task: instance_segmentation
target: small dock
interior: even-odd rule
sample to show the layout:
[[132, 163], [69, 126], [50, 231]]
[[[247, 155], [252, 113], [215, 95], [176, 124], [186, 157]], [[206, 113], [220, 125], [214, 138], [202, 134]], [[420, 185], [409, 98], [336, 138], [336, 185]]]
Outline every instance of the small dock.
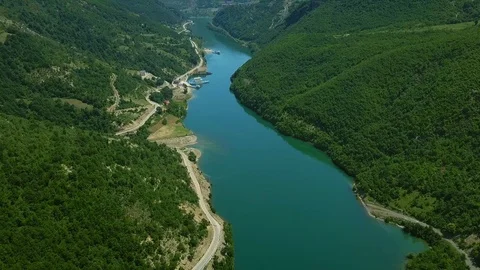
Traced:
[[205, 80], [201, 77], [196, 77], [192, 79], [187, 82], [194, 87], [196, 86], [200, 86], [204, 84], [209, 83], [209, 81], [207, 80]]

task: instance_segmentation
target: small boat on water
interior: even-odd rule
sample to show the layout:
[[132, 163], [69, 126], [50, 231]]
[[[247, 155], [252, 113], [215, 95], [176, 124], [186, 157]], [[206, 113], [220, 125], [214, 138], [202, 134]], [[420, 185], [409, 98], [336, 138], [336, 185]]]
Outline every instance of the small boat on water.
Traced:
[[214, 50], [213, 53], [219, 55], [221, 54], [220, 51], [218, 51]]
[[194, 79], [188, 81], [188, 83], [195, 86], [199, 86], [210, 82], [207, 80], [203, 80], [203, 78], [201, 77], [197, 77], [193, 78]]

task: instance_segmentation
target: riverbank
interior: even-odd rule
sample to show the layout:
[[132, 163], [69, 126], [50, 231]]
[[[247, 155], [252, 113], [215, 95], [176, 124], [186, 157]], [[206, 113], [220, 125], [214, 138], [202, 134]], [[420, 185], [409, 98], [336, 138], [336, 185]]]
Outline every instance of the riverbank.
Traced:
[[[196, 135], [187, 135], [189, 136], [174, 137], [155, 140], [157, 143], [161, 143], [176, 149], [181, 156], [183, 162], [186, 167], [191, 179], [191, 186], [196, 192], [199, 199], [199, 205], [202, 212], [199, 217], [202, 223], [205, 219], [209, 221], [208, 231], [208, 235], [197, 248], [195, 255], [191, 263], [186, 264], [184, 268], [197, 270], [206, 269], [213, 269], [214, 259], [215, 257], [215, 262], [224, 260], [221, 251], [226, 244], [224, 234], [225, 221], [220, 216], [216, 215], [210, 200], [211, 196], [211, 186], [204, 176], [197, 163], [201, 156], [201, 150], [190, 147], [198, 142]], [[207, 65], [199, 47], [191, 38], [190, 40], [200, 60], [198, 65], [184, 74], [176, 78], [172, 84], [177, 90], [186, 87], [189, 94], [185, 100], [186, 103], [193, 97], [193, 87], [186, 86], [186, 82], [189, 76], [207, 71]], [[195, 153], [196, 161], [191, 161], [187, 156], [191, 152]], [[184, 29], [189, 24], [183, 24]]]
[[[401, 220], [412, 223], [417, 224], [421, 226], [430, 228], [437, 234], [450, 244], [454, 249], [465, 257], [465, 262], [470, 270], [480, 270], [480, 268], [476, 267], [466, 251], [460, 248], [458, 244], [451, 239], [445, 237], [443, 233], [438, 229], [433, 227], [428, 224], [418, 220], [412, 217], [387, 208], [377, 203], [372, 202], [362, 197], [358, 192], [354, 183], [352, 189], [355, 194], [357, 198], [364, 208], [369, 216], [382, 222], [391, 224], [392, 222], [391, 220]], [[393, 221], [393, 225], [394, 224], [400, 228], [404, 229], [404, 226]]]
[[[206, 238], [202, 240], [196, 249], [192, 257], [184, 257], [179, 267], [186, 269], [213, 269], [214, 258], [221, 262], [223, 257], [220, 251], [226, 245], [223, 230], [225, 223], [221, 217], [215, 214], [210, 202], [211, 194], [210, 186], [195, 162], [190, 161], [187, 155], [190, 152], [194, 152], [198, 159], [201, 155], [201, 151], [191, 148], [185, 148], [197, 143], [197, 137], [185, 128], [179, 119], [172, 115], [162, 114], [162, 117], [154, 117], [158, 108], [162, 108], [163, 111], [167, 111], [168, 103], [160, 104], [150, 99], [150, 94], [165, 87], [169, 87], [173, 95], [178, 97], [179, 92], [183, 93], [182, 98], [176, 101], [187, 103], [193, 95], [194, 88], [189, 86], [187, 82], [188, 78], [198, 72], [206, 72], [207, 68], [205, 60], [198, 45], [190, 38], [190, 41], [199, 59], [199, 63], [194, 67], [185, 73], [175, 78], [171, 84], [166, 82], [161, 86], [146, 93], [145, 99], [153, 107], [148, 110], [139, 118], [134, 121], [132, 125], [117, 132], [116, 135], [123, 135], [135, 132], [147, 124], [149, 127], [148, 131], [151, 133], [147, 140], [160, 144], [164, 144], [176, 150], [180, 155], [183, 163], [191, 179], [190, 185], [197, 194], [199, 205], [183, 205], [179, 207], [188, 214], [193, 214], [195, 220], [199, 223], [206, 223], [208, 234]], [[189, 32], [185, 26], [194, 23], [190, 21], [183, 24], [183, 32]], [[188, 112], [188, 106], [184, 109]]]
[[259, 46], [257, 44], [239, 39], [232, 36], [228, 31], [221, 27], [217, 26], [216, 27], [213, 23], [209, 23], [208, 28], [213, 31], [219, 33], [228, 37], [229, 38], [230, 38], [242, 46], [249, 49], [251, 53], [257, 52], [259, 50]]
[[[216, 263], [220, 263], [227, 259], [222, 253], [223, 249], [231, 243], [226, 242], [224, 227], [226, 223], [215, 211], [211, 203], [211, 185], [206, 178], [198, 166], [198, 162], [203, 154], [200, 150], [192, 147], [197, 143], [197, 138], [194, 134], [187, 136], [175, 137], [156, 140], [154, 141], [159, 144], [164, 144], [171, 148], [176, 149], [182, 158], [182, 161], [186, 168], [191, 179], [190, 186], [196, 192], [199, 199], [199, 205], [191, 205], [181, 206], [186, 213], [193, 214], [197, 223], [208, 222], [209, 224], [207, 227], [208, 233], [207, 237], [203, 239], [197, 248], [191, 260], [184, 259], [180, 266], [186, 269], [214, 269], [213, 266]], [[190, 160], [189, 155], [192, 151], [197, 159], [194, 161]]]
[[[383, 225], [370, 218], [359, 205], [352, 193], [349, 179], [320, 152], [307, 144], [281, 135], [249, 110], [241, 106], [229, 90], [231, 75], [252, 56], [246, 50], [231, 39], [208, 29], [209, 19], [198, 19], [192, 27], [192, 33], [196, 36], [201, 36], [204, 47], [221, 51], [221, 56], [207, 55], [208, 69], [213, 73], [209, 79], [211, 83], [204, 86], [189, 103], [189, 112], [184, 122], [186, 127], [199, 136], [199, 145], [203, 153], [201, 164], [202, 171], [209, 175], [215, 189], [215, 207], [219, 214], [226, 218], [234, 227], [235, 269], [338, 269], [353, 270], [358, 268], [375, 270], [400, 269], [407, 255], [425, 250], [425, 244], [406, 235], [396, 227]], [[350, 260], [338, 260], [339, 253], [344, 255]]]
[[[197, 163], [202, 154], [198, 149], [192, 148], [177, 148], [178, 153], [181, 155], [183, 164], [185, 165], [192, 180], [191, 186], [196, 192], [199, 198], [199, 204], [202, 211], [198, 212], [195, 208], [189, 213], [193, 213], [197, 222], [204, 222], [208, 220], [212, 226], [208, 226], [208, 236], [198, 246], [192, 261], [181, 266], [187, 269], [213, 269], [214, 258], [218, 261], [225, 260], [221, 252], [221, 251], [226, 244], [225, 242], [224, 231], [225, 222], [220, 216], [216, 215], [210, 203], [211, 193], [211, 186], [204, 176]], [[196, 159], [195, 161], [190, 160], [189, 156], [190, 152], [195, 153]]]
[[[192, 147], [197, 141], [197, 136], [192, 135], [159, 139], [155, 142], [164, 144], [177, 150], [181, 156], [182, 160], [188, 171], [191, 179], [191, 186], [196, 192], [199, 199], [199, 206], [202, 211], [198, 216], [201, 222], [206, 219], [210, 224], [208, 227], [208, 235], [197, 248], [195, 255], [191, 263], [184, 266], [185, 269], [213, 269], [213, 264], [221, 262], [225, 259], [221, 252], [226, 245], [230, 244], [225, 242], [224, 232], [225, 222], [220, 216], [215, 214], [215, 211], [211, 203], [211, 186], [196, 163], [201, 159], [201, 151]], [[207, 72], [207, 65], [200, 48], [191, 38], [192, 46], [199, 58], [199, 64], [189, 71], [175, 79], [172, 85], [178, 92], [182, 87], [187, 89], [188, 94], [184, 101], [187, 102], [193, 97], [193, 91], [195, 88], [187, 86], [186, 82], [189, 76]], [[195, 153], [196, 161], [190, 161], [188, 155], [191, 152]], [[182, 26], [187, 33], [186, 26], [194, 23], [190, 21]]]

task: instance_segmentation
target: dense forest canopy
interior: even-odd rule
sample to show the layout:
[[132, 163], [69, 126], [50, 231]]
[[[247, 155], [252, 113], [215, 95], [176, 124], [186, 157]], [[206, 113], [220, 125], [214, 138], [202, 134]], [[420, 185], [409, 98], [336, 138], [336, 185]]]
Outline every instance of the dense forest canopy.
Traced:
[[157, 0], [163, 3], [167, 6], [181, 11], [184, 16], [192, 17], [205, 16], [213, 16], [219, 7], [221, 7], [225, 2], [225, 0]]
[[190, 180], [177, 153], [167, 147], [147, 142], [145, 129], [133, 136], [121, 139], [113, 134], [119, 117], [105, 110], [113, 103], [112, 86], [116, 86], [120, 95], [127, 96], [151, 87], [152, 82], [142, 80], [136, 75], [141, 69], [155, 74], [159, 83], [169, 80], [195, 65], [198, 59], [187, 37], [176, 33], [182, 18], [177, 12], [154, 0], [129, 1], [125, 0], [46, 1], [36, 0], [0, 0], [0, 210], [0, 269], [28, 268], [37, 269], [111, 268], [126, 269], [154, 267], [160, 269], [176, 269], [187, 261], [192, 260], [195, 249], [207, 233], [205, 222], [198, 222], [183, 207], [197, 205], [197, 197], [190, 187]]
[[[456, 23], [468, 20], [477, 22], [480, 12], [477, 1], [419, 1], [405, 0], [395, 1], [391, 0], [379, 1], [369, 1], [353, 0], [349, 1], [327, 0], [323, 1], [317, 0], [298, 0], [294, 1], [272, 0], [261, 0], [249, 5], [234, 5], [223, 8], [216, 14], [212, 22], [216, 26], [225, 30], [235, 38], [245, 41], [255, 43], [262, 46], [278, 36], [283, 36], [292, 25], [293, 32], [320, 33], [350, 31], [356, 31], [380, 27], [393, 27], [400, 28], [423, 25], [434, 25], [444, 23]], [[301, 23], [295, 26], [305, 16], [315, 16], [316, 23], [309, 24], [307, 28]], [[321, 5], [321, 10], [314, 15], [310, 14]]]
[[[178, 207], [185, 203], [196, 203], [196, 196], [189, 186], [189, 179], [177, 154], [165, 146], [157, 146], [140, 137], [130, 140], [107, 138], [102, 134], [84, 131], [80, 129], [60, 127], [53, 124], [0, 115], [1, 140], [0, 173], [0, 204], [2, 211], [0, 218], [0, 269], [25, 268], [144, 268], [150, 261], [161, 269], [175, 269], [184, 253], [192, 251], [206, 233], [205, 225], [195, 223], [193, 218]], [[176, 246], [166, 246], [165, 241], [176, 241]]]
[[[110, 103], [109, 98], [112, 94], [110, 78], [113, 73], [118, 74], [119, 88], [123, 96], [133, 91], [140, 82], [129, 76], [125, 76], [128, 70], [145, 70], [158, 76], [158, 81], [170, 80], [195, 64], [198, 59], [187, 38], [178, 34], [161, 20], [140, 14], [152, 12], [170, 12], [164, 6], [153, 1], [137, 1], [135, 5], [128, 1], [24, 1], [2, 0], [0, 8], [0, 36], [4, 37], [0, 47], [0, 88], [1, 112], [28, 117], [51, 120], [58, 124], [68, 124], [75, 123], [98, 130], [110, 130], [111, 117], [102, 110]], [[66, 99], [74, 99], [92, 106], [92, 110], [79, 111], [67, 104], [57, 105]], [[127, 9], [132, 5], [133, 12]]]
[[[149, 71], [165, 79], [170, 79], [172, 73], [179, 73], [191, 64], [196, 62], [196, 57], [187, 39], [179, 35], [164, 23], [179, 23], [179, 17], [169, 13], [169, 9], [153, 1], [143, 0], [134, 4], [130, 1], [123, 0], [119, 1], [96, 0], [78, 1], [69, 0], [31, 1], [3, 0], [0, 9], [0, 16], [5, 16], [22, 27], [67, 46], [86, 52], [110, 64], [118, 64], [132, 69]], [[165, 13], [171, 17], [160, 15]]]
[[320, 4], [319, 0], [263, 0], [259, 1], [252, 1], [247, 5], [236, 5], [226, 6], [218, 11], [212, 21], [213, 25], [226, 31], [228, 34], [237, 39], [248, 42], [252, 50], [256, 50], [258, 46], [262, 46], [283, 33], [285, 29], [293, 25], [316, 8]]
[[[327, 152], [338, 165], [355, 178], [359, 192], [366, 198], [403, 211], [441, 230], [449, 237], [460, 236], [460, 240], [470, 235], [480, 235], [480, 88], [480, 73], [475, 71], [480, 59], [480, 31], [478, 27], [479, 1], [441, 1], [387, 0], [377, 1], [331, 0], [321, 2], [316, 9], [288, 28], [258, 53], [233, 76], [232, 90], [241, 102], [275, 124], [280, 131], [313, 143], [317, 147]], [[451, 252], [443, 246], [433, 248], [445, 257]], [[424, 255], [432, 259], [435, 251]], [[410, 263], [425, 261], [425, 256]]]
[[[249, 5], [238, 5], [228, 6], [220, 10], [215, 16], [212, 22], [215, 26], [218, 26], [228, 31], [229, 34], [236, 38], [246, 41], [261, 41], [269, 38], [268, 33], [272, 31], [277, 26], [275, 18], [282, 9], [283, 11], [283, 1], [271, 1], [265, 0], [258, 3]], [[281, 18], [276, 19], [281, 21]]]

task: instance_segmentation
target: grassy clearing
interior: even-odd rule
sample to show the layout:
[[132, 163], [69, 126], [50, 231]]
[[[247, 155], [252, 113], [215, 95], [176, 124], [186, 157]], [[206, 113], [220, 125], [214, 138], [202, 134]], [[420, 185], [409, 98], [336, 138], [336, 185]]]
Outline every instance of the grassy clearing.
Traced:
[[10, 33], [5, 32], [1, 32], [0, 35], [0, 44], [4, 44], [9, 34]]
[[139, 85], [135, 90], [127, 95], [123, 96], [124, 101], [125, 100], [128, 100], [140, 106], [146, 106], [151, 104], [145, 99], [146, 92], [147, 94], [148, 89], [147, 87], [143, 85]]
[[118, 115], [117, 114], [117, 119], [123, 124], [121, 125], [126, 125], [130, 124], [137, 119], [142, 115], [143, 115], [146, 110], [147, 109], [142, 107], [135, 111], [133, 111], [123, 112]]
[[146, 106], [150, 105], [146, 99], [145, 101], [145, 98], [128, 97], [125, 99], [128, 99], [135, 103], [136, 104], [140, 105], [141, 106]]
[[449, 24], [437, 25], [431, 26], [427, 26], [409, 29], [401, 30], [398, 32], [415, 32], [436, 31], [456, 31], [461, 30], [475, 26], [473, 22], [463, 22], [465, 23]]
[[429, 28], [433, 30], [462, 30], [467, 28], [472, 27], [475, 25], [474, 22], [463, 22], [465, 23], [452, 24], [438, 25], [430, 27]]
[[427, 215], [433, 211], [434, 211], [436, 202], [435, 198], [423, 195], [416, 191], [409, 193], [403, 190], [399, 199], [392, 203], [393, 208], [408, 209], [410, 213], [416, 216]]
[[[156, 140], [170, 138], [182, 137], [187, 136], [192, 134], [191, 131], [184, 127], [183, 123], [176, 117], [172, 115], [168, 114], [164, 117], [160, 116], [154, 119], [152, 126], [150, 126], [149, 130], [151, 134], [149, 138], [151, 140]], [[167, 121], [166, 125], [162, 124], [164, 119], [168, 120]]]
[[134, 108], [138, 107], [138, 104], [130, 100], [124, 99], [126, 98], [121, 98], [119, 104], [117, 108], [117, 110], [127, 109]]
[[82, 109], [92, 110], [93, 108], [93, 106], [83, 102], [77, 99], [58, 99], [65, 103], [72, 105], [77, 108]]
[[148, 129], [149, 132], [152, 133], [153, 133], [159, 129], [163, 126], [162, 124], [162, 120], [164, 117], [164, 115], [156, 114], [151, 118], [150, 123], [150, 125]]
[[390, 29], [387, 27], [383, 27], [375, 29], [365, 31], [365, 33], [373, 33], [371, 34], [380, 33], [412, 33], [416, 32], [439, 31], [456, 31], [463, 30], [467, 28], [473, 27], [475, 26], [474, 22], [462, 22], [464, 23], [451, 24], [447, 24], [428, 26], [421, 26], [402, 29], [401, 30], [395, 29]]
[[185, 136], [192, 135], [192, 132], [186, 128], [185, 128], [183, 124], [178, 124], [180, 125], [175, 125], [175, 128], [171, 136], [172, 137], [181, 137]]

